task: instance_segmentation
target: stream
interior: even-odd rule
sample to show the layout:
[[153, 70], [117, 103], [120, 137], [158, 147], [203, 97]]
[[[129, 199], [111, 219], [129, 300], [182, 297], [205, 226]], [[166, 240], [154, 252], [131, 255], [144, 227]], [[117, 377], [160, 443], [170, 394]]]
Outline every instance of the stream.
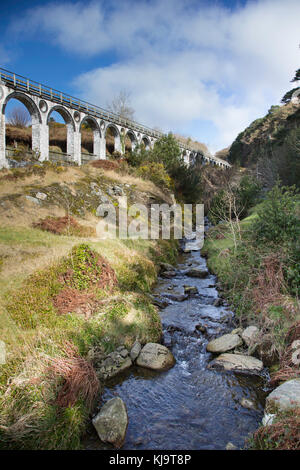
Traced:
[[[213, 306], [218, 296], [216, 285], [216, 277], [210, 273], [205, 279], [186, 277], [185, 272], [192, 267], [206, 268], [206, 261], [199, 251], [180, 254], [176, 268], [177, 272], [176, 276], [170, 279], [159, 277], [153, 294], [166, 299], [170, 302], [168, 306], [160, 311], [164, 334], [163, 344], [171, 350], [176, 360], [175, 366], [166, 372], [156, 372], [134, 366], [121, 375], [107, 382], [102, 398], [103, 402], [118, 396], [126, 403], [129, 421], [125, 442], [122, 449], [133, 450], [155, 449], [174, 450], [222, 450], [229, 441], [240, 449], [244, 448], [246, 439], [261, 424], [265, 394], [263, 378], [229, 373], [206, 369], [207, 365], [214, 355], [205, 351], [208, 340], [226, 333], [235, 328], [233, 321], [233, 314], [223, 301], [221, 306]], [[90, 430], [89, 435], [84, 444], [86, 449], [111, 449], [112, 447], [102, 443], [94, 430]], [[171, 300], [173, 294], [183, 294], [185, 285], [198, 287], [198, 294], [183, 301]], [[254, 410], [241, 407], [240, 401], [243, 397], [250, 399], [256, 404]], [[205, 327], [205, 333], [199, 332], [199, 326]]]

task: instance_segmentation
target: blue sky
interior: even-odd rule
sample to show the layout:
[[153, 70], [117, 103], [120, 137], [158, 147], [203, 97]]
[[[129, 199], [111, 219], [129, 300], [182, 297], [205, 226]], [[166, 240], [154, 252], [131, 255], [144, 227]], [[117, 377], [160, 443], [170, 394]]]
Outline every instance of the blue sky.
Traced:
[[290, 81], [300, 63], [300, 30], [299, 26], [300, 0], [214, 1], [186, 0], [135, 0], [61, 1], [13, 0], [1, 5], [0, 66], [101, 106], [105, 107], [119, 91], [125, 89], [130, 93], [131, 105], [135, 110], [135, 118], [141, 123], [167, 131], [171, 130], [206, 143], [213, 152], [231, 144], [236, 135], [253, 120], [265, 114], [272, 104], [278, 104], [283, 94], [292, 87]]

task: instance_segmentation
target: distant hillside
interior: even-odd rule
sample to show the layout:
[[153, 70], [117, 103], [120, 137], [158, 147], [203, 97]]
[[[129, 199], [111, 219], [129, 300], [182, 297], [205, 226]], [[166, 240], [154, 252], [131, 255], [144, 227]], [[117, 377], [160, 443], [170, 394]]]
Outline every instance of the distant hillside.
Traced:
[[183, 144], [188, 145], [193, 148], [193, 149], [201, 152], [205, 155], [210, 155], [210, 153], [206, 145], [203, 143], [196, 141], [194, 141], [190, 138], [184, 137], [178, 134], [174, 134], [174, 135], [177, 140], [182, 142]]
[[215, 157], [216, 157], [223, 160], [227, 160], [228, 159], [229, 149], [230, 151], [230, 147], [231, 146], [227, 147], [218, 151], [215, 153]]
[[300, 106], [291, 103], [281, 106], [272, 106], [265, 117], [254, 120], [243, 132], [241, 132], [237, 137], [229, 149], [228, 157], [228, 161], [233, 164], [238, 164], [243, 167], [253, 167], [267, 185], [271, 185], [278, 176], [284, 184], [295, 184], [299, 185], [300, 177]]

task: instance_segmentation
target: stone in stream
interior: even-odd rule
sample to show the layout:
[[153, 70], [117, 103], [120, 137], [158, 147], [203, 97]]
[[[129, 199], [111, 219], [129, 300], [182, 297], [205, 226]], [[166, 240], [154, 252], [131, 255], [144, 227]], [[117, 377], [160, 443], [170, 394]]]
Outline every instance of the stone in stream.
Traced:
[[167, 294], [167, 297], [171, 300], [173, 300], [177, 302], [181, 302], [187, 299], [188, 297], [188, 295], [186, 294], [179, 294], [173, 293], [175, 294]]
[[256, 375], [260, 373], [263, 369], [263, 362], [251, 356], [247, 356], [238, 354], [224, 353], [219, 356], [214, 360], [208, 364], [208, 368], [211, 369], [231, 371], [238, 373], [247, 374], [251, 375], [252, 374]]
[[293, 379], [283, 383], [275, 389], [268, 395], [266, 399], [265, 412], [267, 414], [277, 413], [279, 411], [284, 411], [289, 410], [296, 407], [300, 407], [300, 379]]
[[128, 417], [126, 407], [123, 401], [118, 397], [117, 397], [110, 400], [104, 404], [100, 411], [95, 418], [93, 418], [92, 422], [96, 430], [101, 441], [106, 442], [113, 444], [116, 448], [120, 448], [123, 445], [125, 437], [128, 424]]
[[195, 325], [195, 328], [196, 330], [201, 332], [202, 333], [206, 333], [207, 331], [207, 327], [204, 325], [199, 324]]
[[230, 350], [240, 346], [244, 343], [243, 342], [239, 335], [232, 334], [226, 334], [222, 336], [209, 342], [206, 347], [207, 351], [215, 353], [222, 353]]
[[194, 267], [194, 268], [189, 269], [186, 273], [187, 276], [192, 277], [203, 278], [207, 277], [209, 273], [207, 269], [197, 268]]
[[139, 366], [155, 370], [166, 370], [172, 367], [175, 363], [175, 359], [172, 353], [164, 346], [160, 344], [156, 343], [147, 343], [143, 348], [140, 353], [135, 363]]
[[251, 400], [243, 397], [240, 401], [241, 406], [247, 409], [254, 410], [256, 409], [256, 407], [255, 403]]
[[173, 265], [167, 263], [161, 262], [160, 265], [161, 270], [164, 271], [173, 271], [175, 270], [174, 266], [171, 266]]
[[149, 297], [152, 303], [161, 309], [166, 308], [169, 304], [169, 303], [166, 299], [158, 298], [160, 297], [155, 297], [151, 295], [147, 296]]
[[161, 273], [161, 277], [167, 278], [171, 278], [176, 276], [176, 274], [177, 274], [175, 270], [171, 271], [164, 271]]
[[197, 287], [193, 286], [184, 285], [183, 288], [184, 286], [184, 293], [188, 295], [193, 295], [198, 294], [198, 290]]

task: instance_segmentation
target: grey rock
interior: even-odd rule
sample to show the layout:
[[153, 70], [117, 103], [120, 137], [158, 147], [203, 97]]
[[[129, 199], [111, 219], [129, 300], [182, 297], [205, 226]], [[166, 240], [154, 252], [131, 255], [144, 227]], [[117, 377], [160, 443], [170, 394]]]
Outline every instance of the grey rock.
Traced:
[[125, 439], [126, 432], [128, 424], [128, 417], [126, 407], [123, 401], [118, 397], [110, 400], [104, 404], [100, 411], [95, 418], [93, 418], [92, 422], [96, 430], [101, 441], [106, 442], [113, 444], [116, 448], [120, 448], [123, 444]]
[[135, 341], [135, 342], [132, 347], [130, 353], [131, 360], [134, 362], [140, 353], [141, 349], [141, 345], [139, 341]]
[[252, 374], [256, 375], [260, 373], [263, 369], [263, 362], [251, 356], [248, 356], [237, 354], [224, 353], [219, 356], [208, 365], [208, 368], [213, 369], [231, 371], [238, 373], [247, 374], [251, 375]]
[[193, 295], [198, 294], [198, 290], [197, 287], [193, 286], [189, 286], [185, 285], [183, 286], [184, 288], [184, 293], [189, 295]]
[[204, 278], [208, 276], [209, 273], [208, 270], [199, 268], [192, 268], [186, 272], [186, 275], [190, 277]]
[[147, 368], [155, 370], [166, 370], [172, 367], [175, 363], [175, 359], [172, 353], [164, 346], [160, 344], [156, 343], [147, 343], [143, 348], [140, 353], [136, 361], [138, 366]]
[[275, 413], [275, 414], [279, 411], [285, 411], [291, 409], [295, 407], [300, 407], [300, 379], [293, 379], [283, 383], [275, 389], [267, 396], [265, 409], [266, 413]]
[[176, 276], [176, 271], [163, 271], [161, 274], [162, 277], [167, 278], [171, 278]]
[[39, 199], [36, 198], [31, 196], [26, 195], [25, 198], [29, 201], [37, 205], [40, 205], [40, 203]]
[[241, 406], [247, 409], [255, 410], [256, 408], [256, 407], [255, 403], [251, 400], [243, 397], [240, 401]]
[[39, 191], [36, 195], [36, 198], [43, 201], [47, 199], [47, 194], [40, 192]]
[[242, 338], [247, 346], [253, 346], [258, 339], [259, 337], [259, 329], [255, 326], [249, 326], [244, 330], [242, 334], [241, 333]]
[[240, 337], [238, 335], [232, 334], [226, 334], [222, 336], [209, 342], [206, 347], [207, 351], [215, 353], [222, 353], [230, 350], [241, 345], [242, 345], [242, 341]]
[[188, 295], [186, 294], [177, 294], [173, 293], [175, 294], [166, 294], [168, 298], [172, 300], [177, 302], [181, 302], [187, 299], [188, 297]]

